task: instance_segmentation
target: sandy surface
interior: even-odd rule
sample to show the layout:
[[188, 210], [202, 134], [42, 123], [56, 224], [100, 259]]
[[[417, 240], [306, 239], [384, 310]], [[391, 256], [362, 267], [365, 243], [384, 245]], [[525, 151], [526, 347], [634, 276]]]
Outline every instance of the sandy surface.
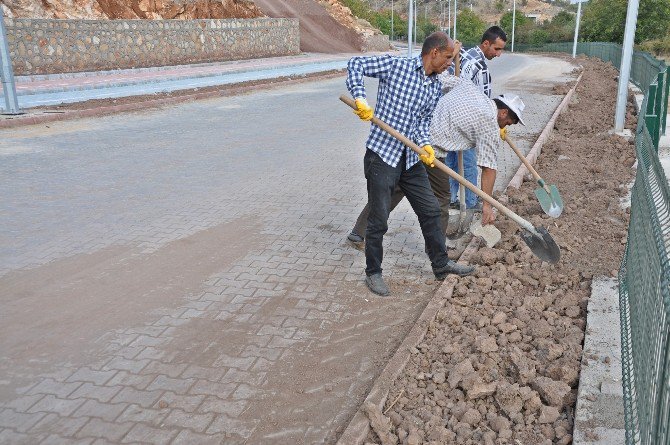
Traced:
[[266, 14], [270, 17], [295, 17], [300, 19], [300, 51], [311, 52], [335, 53], [344, 52], [356, 52], [361, 50], [361, 39], [355, 30], [344, 27], [335, 20], [322, 5], [314, 1], [306, 0], [255, 0], [254, 3]]
[[[582, 59], [584, 74], [571, 105], [557, 120], [554, 134], [544, 148], [537, 167], [550, 184], [557, 184], [566, 205], [562, 216], [554, 220], [544, 215], [533, 194], [536, 184], [526, 181], [519, 190], [508, 191], [511, 208], [537, 226], [546, 227], [561, 248], [562, 256], [559, 264], [551, 265], [537, 260], [520, 238], [516, 224], [501, 218], [496, 224], [503, 233], [503, 240], [494, 248], [483, 248], [475, 255], [479, 266], [476, 275], [461, 280], [429, 329], [424, 341], [414, 352], [400, 378], [392, 385], [384, 412], [372, 413], [378, 434], [370, 433], [369, 441], [374, 443], [543, 444], [569, 444], [572, 440], [573, 416], [591, 280], [595, 276], [616, 274], [624, 246], [629, 215], [619, 204], [633, 175], [634, 147], [628, 140], [607, 134], [613, 120], [617, 71], [600, 61]], [[629, 113], [626, 126], [633, 129], [635, 117]]]

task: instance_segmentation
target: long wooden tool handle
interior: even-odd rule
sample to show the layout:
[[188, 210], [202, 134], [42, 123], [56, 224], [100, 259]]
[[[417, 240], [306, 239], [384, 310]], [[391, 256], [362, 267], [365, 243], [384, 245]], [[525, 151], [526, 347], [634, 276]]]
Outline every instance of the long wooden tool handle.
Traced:
[[460, 73], [461, 69], [460, 68], [460, 51], [455, 55], [454, 60], [455, 70], [454, 72], [456, 77], [460, 77]]
[[527, 159], [520, 151], [509, 137], [510, 136], [505, 136], [505, 140], [530, 172], [532, 174], [536, 181], [540, 181], [544, 182], [540, 176]]
[[[434, 163], [435, 167], [443, 171], [462, 185], [469, 189], [478, 196], [525, 229], [533, 233], [536, 233], [534, 226], [498, 201], [475, 186], [460, 175], [436, 159]], [[371, 121], [379, 127], [400, 141], [419, 155], [428, 155], [425, 151], [405, 136], [378, 118], [373, 116]], [[357, 109], [355, 102], [347, 96], [341, 95], [340, 100], [355, 110]]]

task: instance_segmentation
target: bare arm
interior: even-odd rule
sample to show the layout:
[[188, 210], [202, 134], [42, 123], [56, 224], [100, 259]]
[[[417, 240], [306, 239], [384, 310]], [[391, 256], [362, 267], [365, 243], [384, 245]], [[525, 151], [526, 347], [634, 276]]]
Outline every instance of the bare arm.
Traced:
[[[481, 183], [481, 187], [484, 192], [492, 197], [493, 189], [496, 177], [496, 170], [491, 168], [485, 167], [482, 166]], [[492, 206], [488, 203], [484, 201], [482, 212], [482, 225], [492, 224], [495, 219], [495, 215]]]

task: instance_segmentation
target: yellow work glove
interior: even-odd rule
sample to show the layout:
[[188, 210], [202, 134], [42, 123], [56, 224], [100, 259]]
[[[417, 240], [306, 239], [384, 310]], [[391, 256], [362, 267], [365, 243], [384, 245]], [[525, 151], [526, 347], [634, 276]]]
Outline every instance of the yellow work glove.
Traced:
[[423, 163], [424, 162], [427, 166], [434, 167], [435, 158], [435, 154], [434, 150], [431, 145], [426, 145], [422, 147], [423, 149], [427, 154], [428, 155], [420, 155], [419, 157]]
[[503, 141], [505, 141], [507, 134], [507, 127], [505, 127], [500, 129], [500, 136]]
[[369, 121], [373, 118], [373, 111], [364, 98], [359, 98], [354, 100], [358, 110], [354, 110], [354, 113], [359, 116], [360, 120]]

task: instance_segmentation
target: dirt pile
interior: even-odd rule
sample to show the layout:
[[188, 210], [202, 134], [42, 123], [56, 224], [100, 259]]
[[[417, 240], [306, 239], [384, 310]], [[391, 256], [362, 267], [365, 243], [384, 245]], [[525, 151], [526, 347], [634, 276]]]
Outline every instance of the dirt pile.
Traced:
[[[555, 132], [539, 160], [538, 169], [549, 183], [557, 184], [565, 202], [564, 215], [555, 220], [545, 216], [533, 194], [536, 183], [527, 180], [520, 189], [508, 191], [510, 207], [537, 226], [547, 227], [562, 249], [562, 258], [556, 266], [540, 262], [518, 236], [518, 226], [507, 219], [496, 222], [503, 234], [503, 240], [494, 248], [482, 248], [474, 256], [479, 265], [476, 275], [459, 280], [452, 294], [429, 327], [424, 341], [414, 351], [400, 378], [392, 385], [383, 414], [367, 411], [380, 435], [370, 434], [369, 441], [377, 443], [422, 444], [569, 444], [572, 440], [573, 419], [591, 280], [596, 275], [615, 275], [623, 252], [629, 216], [620, 203], [633, 177], [634, 147], [627, 139], [607, 134], [613, 121], [617, 70], [599, 60], [583, 59], [584, 73], [571, 106], [557, 120]], [[635, 118], [629, 113], [628, 128], [634, 125]]]
[[6, 16], [20, 18], [73, 19], [202, 19], [245, 18], [263, 17], [263, 12], [250, 0], [194, 0], [190, 1], [172, 0], [0, 0]]
[[371, 37], [381, 33], [367, 22], [353, 16], [350, 9], [344, 6], [337, 0], [255, 0], [255, 2], [265, 14], [271, 17], [291, 17], [298, 18], [300, 23], [300, 47], [302, 51], [331, 53], [346, 52], [357, 52], [366, 47], [365, 42]]

